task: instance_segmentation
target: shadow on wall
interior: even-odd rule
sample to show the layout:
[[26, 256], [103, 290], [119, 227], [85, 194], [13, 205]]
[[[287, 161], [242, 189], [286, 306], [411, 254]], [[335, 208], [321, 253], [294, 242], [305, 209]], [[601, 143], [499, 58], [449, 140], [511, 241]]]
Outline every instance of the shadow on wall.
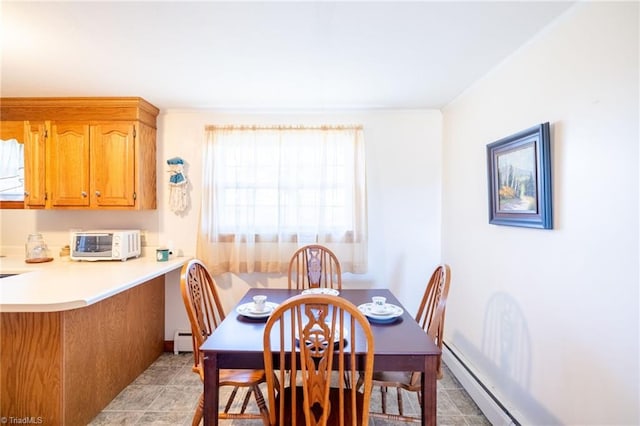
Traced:
[[[521, 422], [532, 422], [545, 425], [560, 424], [560, 420], [555, 417], [530, 395], [531, 367], [531, 340], [526, 321], [518, 304], [512, 297], [505, 293], [496, 293], [491, 298], [486, 308], [484, 322], [481, 348], [477, 348], [464, 336], [458, 332], [454, 333], [452, 343], [460, 351], [462, 356], [471, 361], [481, 371], [481, 375], [489, 379], [490, 383], [482, 383], [489, 389], [498, 389], [499, 394], [493, 395], [498, 398], [507, 397], [511, 403], [515, 402], [519, 412], [524, 415], [525, 419], [517, 419]], [[518, 412], [510, 413], [518, 418]]]
[[[498, 367], [501, 377], [509, 377], [510, 385], [529, 390], [531, 371], [531, 344], [528, 328], [519, 306], [507, 293], [496, 293], [490, 299], [485, 312], [484, 328], [481, 351], [485, 357], [489, 359], [493, 365]], [[512, 389], [504, 388], [505, 393], [511, 393]]]

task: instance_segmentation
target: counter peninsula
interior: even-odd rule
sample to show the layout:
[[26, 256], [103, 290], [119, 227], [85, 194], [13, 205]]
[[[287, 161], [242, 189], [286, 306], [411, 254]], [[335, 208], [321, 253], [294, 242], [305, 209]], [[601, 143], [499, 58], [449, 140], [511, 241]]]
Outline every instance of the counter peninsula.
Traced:
[[165, 274], [181, 267], [189, 258], [177, 258], [159, 263], [152, 257], [106, 262], [78, 262], [55, 259], [52, 263], [26, 264], [23, 259], [0, 258], [0, 273], [17, 275], [0, 279], [0, 414], [3, 418], [21, 420], [26, 418], [42, 424], [61, 425], [87, 424], [122, 390], [150, 365], [164, 351], [164, 322]]

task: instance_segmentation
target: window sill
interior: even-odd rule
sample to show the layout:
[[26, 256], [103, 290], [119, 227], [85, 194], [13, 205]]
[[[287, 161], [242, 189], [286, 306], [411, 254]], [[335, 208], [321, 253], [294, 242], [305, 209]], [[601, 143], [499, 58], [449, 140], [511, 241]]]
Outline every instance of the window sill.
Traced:
[[0, 201], [0, 209], [24, 209], [24, 202], [22, 201]]

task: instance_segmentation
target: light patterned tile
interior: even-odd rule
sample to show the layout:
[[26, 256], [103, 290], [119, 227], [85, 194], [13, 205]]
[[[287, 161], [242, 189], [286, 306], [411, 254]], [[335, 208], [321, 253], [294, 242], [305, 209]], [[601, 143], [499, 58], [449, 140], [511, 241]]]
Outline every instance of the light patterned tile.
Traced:
[[463, 388], [459, 381], [452, 375], [448, 369], [444, 369], [443, 376], [439, 381], [438, 379], [437, 385], [439, 389], [461, 389]]
[[191, 364], [178, 369], [176, 374], [168, 384], [173, 385], [198, 386], [202, 387], [203, 384], [198, 373], [193, 372], [192, 369]]
[[[203, 388], [199, 376], [191, 371], [193, 360], [193, 353], [164, 353], [128, 387], [119, 395], [92, 421], [91, 425], [165, 425], [165, 424], [190, 426], [196, 403]], [[438, 401], [437, 412], [439, 425], [489, 425], [489, 423], [446, 366], [443, 366], [444, 378], [438, 381]], [[416, 396], [406, 392], [403, 397], [406, 413], [418, 415], [419, 405]], [[224, 420], [219, 423], [225, 426], [262, 426], [261, 420]], [[395, 422], [370, 418], [369, 426], [399, 426], [407, 423]], [[380, 392], [377, 388], [372, 395], [371, 410], [380, 411]], [[388, 395], [388, 408], [397, 410], [395, 390], [391, 389]], [[221, 404], [225, 401], [233, 388], [224, 386], [220, 391]], [[244, 394], [244, 390], [240, 390], [233, 408], [239, 407]], [[254, 398], [251, 398], [247, 411], [258, 412]], [[266, 391], [264, 383], [261, 387], [266, 398]]]
[[436, 424], [440, 426], [458, 426], [467, 425], [465, 420], [465, 416], [460, 415], [454, 416], [456, 415], [446, 416], [438, 416]]
[[202, 388], [198, 386], [177, 386], [169, 385], [167, 386], [163, 386], [161, 391], [148, 408], [149, 411], [190, 411], [194, 410], [202, 390]]
[[455, 405], [460, 410], [463, 415], [482, 415], [481, 411], [477, 405], [473, 400], [462, 388], [458, 390], [447, 390], [446, 393], [451, 399]]
[[191, 424], [193, 416], [193, 412], [188, 412], [176, 411], [166, 412], [146, 411], [140, 418], [138, 422], [139, 425], [170, 425], [170, 426]]
[[170, 384], [179, 371], [174, 367], [165, 367], [152, 365], [134, 380], [133, 385], [165, 385]]
[[460, 416], [463, 414], [450, 397], [446, 391], [438, 391], [437, 400], [437, 408], [436, 412], [438, 417], [443, 416]]
[[126, 411], [101, 411], [89, 424], [89, 426], [110, 426], [123, 425], [121, 426], [134, 425], [142, 416], [144, 412]]
[[109, 403], [105, 409], [107, 411], [143, 411], [149, 408], [151, 404], [163, 391], [163, 387], [154, 385], [135, 385], [131, 384], [126, 388]]
[[183, 352], [176, 355], [172, 353], [166, 352], [162, 354], [158, 358], [152, 365], [158, 367], [182, 367], [188, 365], [193, 365], [194, 360], [193, 353], [189, 352]]
[[465, 416], [468, 425], [479, 426], [491, 426], [491, 424], [488, 420], [484, 415], [474, 415], [470, 416]]

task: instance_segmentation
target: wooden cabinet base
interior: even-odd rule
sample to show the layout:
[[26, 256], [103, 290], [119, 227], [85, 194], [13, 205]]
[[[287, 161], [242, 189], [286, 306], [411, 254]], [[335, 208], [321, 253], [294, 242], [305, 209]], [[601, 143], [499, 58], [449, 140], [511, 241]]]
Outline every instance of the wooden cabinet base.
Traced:
[[83, 308], [59, 312], [0, 313], [0, 417], [20, 419], [28, 417], [47, 425], [73, 425], [88, 424], [112, 399], [160, 356], [164, 345], [164, 276], [160, 276], [95, 304]]

